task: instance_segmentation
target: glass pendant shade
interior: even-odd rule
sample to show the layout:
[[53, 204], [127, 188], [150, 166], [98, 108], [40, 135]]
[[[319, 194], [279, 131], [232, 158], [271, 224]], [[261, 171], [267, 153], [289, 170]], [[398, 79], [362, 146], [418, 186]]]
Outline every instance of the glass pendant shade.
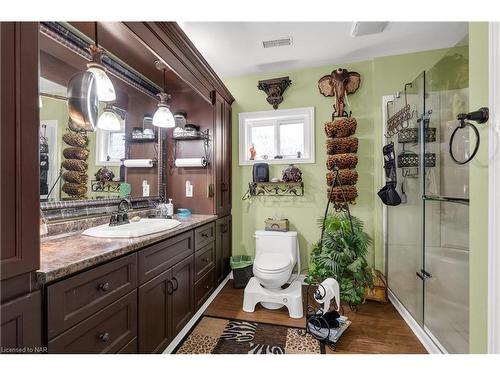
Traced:
[[97, 87], [97, 93], [99, 101], [108, 102], [116, 100], [116, 95], [114, 87], [112, 83], [103, 66], [97, 63], [89, 63], [87, 70], [93, 74], [95, 78]]
[[121, 125], [120, 121], [117, 116], [113, 111], [111, 108], [105, 107], [104, 111], [103, 112], [100, 116], [98, 120], [97, 126], [99, 129], [111, 131], [118, 131], [121, 129]]
[[165, 104], [160, 103], [157, 110], [154, 115], [153, 118], [152, 122], [154, 126], [162, 128], [171, 128], [175, 127], [175, 120], [173, 115], [168, 107], [169, 106], [163, 105]]

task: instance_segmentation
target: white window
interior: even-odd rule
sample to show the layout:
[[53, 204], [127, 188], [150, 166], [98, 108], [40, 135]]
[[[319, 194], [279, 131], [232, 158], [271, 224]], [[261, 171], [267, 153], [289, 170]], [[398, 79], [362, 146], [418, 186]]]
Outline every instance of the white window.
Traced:
[[[239, 165], [250, 165], [256, 162], [266, 162], [272, 164], [309, 163], [315, 163], [314, 140], [314, 107], [303, 108], [239, 113]], [[252, 153], [256, 154], [252, 161]]]
[[122, 125], [122, 130], [112, 131], [103, 130], [98, 128], [96, 134], [96, 165], [106, 166], [121, 165], [120, 159], [125, 158], [125, 139], [124, 122], [121, 121]]

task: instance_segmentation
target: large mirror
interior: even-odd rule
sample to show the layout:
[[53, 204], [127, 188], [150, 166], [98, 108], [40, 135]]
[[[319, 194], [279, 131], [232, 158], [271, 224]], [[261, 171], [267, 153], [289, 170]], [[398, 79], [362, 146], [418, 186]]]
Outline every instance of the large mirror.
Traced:
[[[67, 94], [68, 84], [74, 75], [87, 69], [88, 57], [82, 56], [83, 42], [90, 43], [88, 36], [69, 26], [63, 28], [60, 24], [52, 23], [47, 26], [42, 24], [40, 34], [40, 201], [47, 202], [116, 198], [123, 197], [155, 197], [160, 195], [161, 187], [159, 173], [160, 169], [162, 137], [157, 128], [152, 125], [152, 116], [157, 109], [158, 101], [155, 96], [160, 88], [154, 81], [157, 76], [151, 79], [121, 62], [115, 65], [119, 74], [108, 69], [108, 75], [113, 85], [116, 95], [116, 100], [109, 102], [97, 102], [98, 111], [95, 131], [74, 130], [68, 110]], [[112, 113], [112, 131], [106, 121], [106, 117]], [[151, 55], [148, 69], [154, 68], [154, 59]]]

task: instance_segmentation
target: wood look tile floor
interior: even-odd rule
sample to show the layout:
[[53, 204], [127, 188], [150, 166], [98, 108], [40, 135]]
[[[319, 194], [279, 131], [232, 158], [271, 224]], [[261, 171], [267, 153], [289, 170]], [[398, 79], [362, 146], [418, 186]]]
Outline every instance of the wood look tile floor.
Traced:
[[[354, 354], [421, 354], [428, 353], [391, 303], [384, 304], [368, 301], [360, 306], [358, 312], [353, 312], [346, 306], [344, 313], [353, 322], [339, 342], [336, 353], [327, 348], [327, 353]], [[258, 305], [254, 313], [247, 313], [242, 310], [243, 294], [244, 290], [233, 288], [231, 279], [205, 311], [203, 315], [233, 319], [239, 319], [267, 323], [271, 323], [295, 327], [304, 327], [305, 319], [290, 319], [285, 308], [278, 310], [268, 310]]]

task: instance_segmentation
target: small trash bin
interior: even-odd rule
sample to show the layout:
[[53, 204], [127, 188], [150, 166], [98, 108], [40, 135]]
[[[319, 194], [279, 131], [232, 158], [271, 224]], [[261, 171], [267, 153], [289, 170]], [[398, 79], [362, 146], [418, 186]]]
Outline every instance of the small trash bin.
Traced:
[[245, 255], [241, 255], [239, 256], [232, 256], [230, 259], [230, 265], [233, 272], [233, 282], [234, 288], [245, 288], [250, 279], [253, 275], [253, 257]]

